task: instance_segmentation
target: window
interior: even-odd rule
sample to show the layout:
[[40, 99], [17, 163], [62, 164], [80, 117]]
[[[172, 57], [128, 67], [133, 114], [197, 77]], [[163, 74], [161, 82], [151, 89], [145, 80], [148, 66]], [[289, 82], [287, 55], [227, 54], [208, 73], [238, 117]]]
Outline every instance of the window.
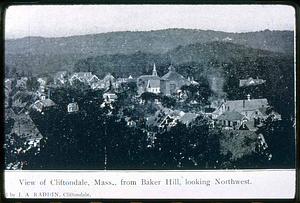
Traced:
[[170, 92], [171, 94], [176, 93], [176, 84], [170, 84]]

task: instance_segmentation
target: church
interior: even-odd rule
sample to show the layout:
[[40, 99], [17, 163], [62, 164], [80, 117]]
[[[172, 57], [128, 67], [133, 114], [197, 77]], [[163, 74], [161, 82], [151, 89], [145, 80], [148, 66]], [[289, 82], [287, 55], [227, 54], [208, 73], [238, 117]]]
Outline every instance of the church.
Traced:
[[156, 67], [155, 63], [153, 67], [152, 75], [143, 75], [139, 77], [137, 83], [139, 88], [138, 89], [138, 93], [140, 94], [144, 92], [151, 92], [156, 94], [161, 93], [162, 93], [168, 96], [174, 94], [178, 93], [178, 90], [184, 85], [190, 85], [191, 83], [190, 81], [186, 79], [181, 75], [177, 73], [174, 66], [172, 64], [169, 68], [169, 72], [163, 76], [161, 77], [158, 76], [156, 68]]

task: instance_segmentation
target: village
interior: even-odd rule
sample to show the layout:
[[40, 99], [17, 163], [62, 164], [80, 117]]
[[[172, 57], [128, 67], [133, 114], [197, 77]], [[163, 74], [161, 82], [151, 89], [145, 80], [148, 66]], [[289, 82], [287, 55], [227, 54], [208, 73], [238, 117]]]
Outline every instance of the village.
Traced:
[[[81, 89], [80, 91], [101, 91], [102, 98], [93, 98], [102, 101], [98, 108], [109, 108], [107, 116], [114, 114], [118, 114], [120, 118], [124, 119], [129, 127], [135, 128], [139, 128], [148, 134], [149, 147], [154, 146], [157, 133], [167, 131], [179, 123], [183, 124], [187, 126], [192, 126], [196, 119], [200, 117], [204, 118], [208, 124], [210, 128], [220, 128], [225, 131], [248, 132], [255, 132], [271, 114], [274, 120], [280, 120], [281, 118], [277, 112], [266, 113], [269, 106], [266, 98], [253, 99], [249, 93], [244, 100], [232, 100], [220, 99], [216, 101], [209, 101], [212, 92], [209, 85], [201, 88], [201, 81], [195, 81], [193, 76], [186, 78], [176, 72], [176, 68], [172, 65], [168, 68], [168, 73], [160, 77], [157, 72], [155, 63], [151, 74], [147, 75], [142, 75], [138, 78], [134, 78], [130, 75], [125, 78], [115, 78], [112, 74], [108, 74], [102, 79], [90, 72], [78, 72], [70, 73], [66, 71], [61, 71], [54, 73], [53, 78], [45, 77], [39, 77], [33, 82], [31, 77], [5, 78], [5, 102], [6, 124], [10, 119], [15, 121], [10, 123], [11, 132], [6, 133], [16, 135], [24, 139], [24, 145], [14, 147], [14, 153], [25, 153], [33, 147], [37, 148], [37, 154], [40, 150], [39, 144], [43, 137], [48, 138], [41, 133], [31, 117], [31, 112], [35, 112], [35, 115], [43, 115], [48, 111], [55, 108], [59, 105], [65, 105], [60, 109], [65, 109], [66, 115], [73, 115], [85, 110], [85, 106], [80, 104], [79, 100], [84, 98], [77, 98], [73, 95], [68, 98], [68, 102], [61, 102], [57, 104], [52, 97], [54, 91], [60, 88], [65, 87]], [[240, 80], [240, 87], [261, 85], [267, 81], [260, 79], [247, 78]], [[264, 136], [260, 136], [261, 146], [267, 146], [263, 137]], [[20, 163], [7, 166], [7, 168], [16, 167], [20, 167]], [[116, 102], [120, 106], [118, 112], [114, 111]], [[206, 90], [206, 94], [201, 93]], [[94, 102], [90, 100], [85, 102]]]

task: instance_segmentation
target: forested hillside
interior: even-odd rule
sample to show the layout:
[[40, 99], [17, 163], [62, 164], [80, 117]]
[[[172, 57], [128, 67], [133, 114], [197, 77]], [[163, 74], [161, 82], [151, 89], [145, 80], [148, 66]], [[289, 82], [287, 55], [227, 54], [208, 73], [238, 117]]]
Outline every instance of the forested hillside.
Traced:
[[[91, 71], [96, 74], [101, 78], [108, 73], [112, 73], [117, 77], [127, 77], [131, 75], [135, 77], [146, 74], [151, 74], [154, 62], [156, 64], [158, 75], [161, 76], [168, 72], [168, 68], [172, 63], [176, 68], [178, 73], [182, 74], [185, 78], [192, 77], [198, 81], [203, 77], [208, 78], [211, 82], [213, 90], [218, 93], [226, 92], [230, 93], [231, 99], [238, 99], [239, 96], [243, 96], [239, 89], [239, 79], [251, 77], [255, 78], [257, 77], [265, 79], [273, 83], [278, 80], [278, 75], [293, 73], [293, 56], [289, 54], [285, 54], [272, 52], [250, 48], [240, 45], [234, 44], [230, 42], [211, 42], [209, 43], [200, 43], [177, 47], [177, 48], [164, 54], [149, 54], [138, 52], [131, 55], [127, 55], [121, 54], [92, 57], [80, 60], [75, 65], [74, 71]], [[222, 86], [225, 81], [225, 90]], [[234, 93], [237, 98], [232, 98]]]
[[77, 63], [79, 59], [84, 59], [90, 57], [119, 54], [131, 55], [139, 51], [143, 53], [159, 54], [164, 54], [173, 50], [179, 46], [186, 46], [191, 44], [217, 42], [229, 42], [246, 46], [252, 48], [284, 53], [293, 53], [294, 35], [293, 31], [271, 31], [267, 30], [258, 32], [242, 33], [229, 33], [216, 31], [183, 29], [169, 29], [163, 30], [144, 32], [117, 32], [78, 36], [54, 38], [33, 37], [29, 37], [18, 39], [9, 39], [5, 41], [5, 62], [8, 67], [15, 67], [19, 73], [23, 70], [30, 71], [34, 74], [45, 72], [54, 72], [58, 70], [65, 70]]

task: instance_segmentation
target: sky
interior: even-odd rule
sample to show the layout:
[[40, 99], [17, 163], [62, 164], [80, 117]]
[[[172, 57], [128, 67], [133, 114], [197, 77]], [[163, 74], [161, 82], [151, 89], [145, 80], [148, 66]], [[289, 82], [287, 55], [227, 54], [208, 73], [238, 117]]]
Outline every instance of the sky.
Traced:
[[53, 37], [62, 37], [89, 34], [119, 31], [143, 31], [158, 30], [172, 28], [178, 28], [212, 30], [230, 32], [243, 32], [258, 31], [267, 29], [272, 30], [295, 30], [295, 11], [292, 6], [284, 5], [68, 5], [56, 5], [34, 6], [12, 6], [8, 8], [6, 12], [5, 31], [6, 39], [19, 38], [30, 36]]

